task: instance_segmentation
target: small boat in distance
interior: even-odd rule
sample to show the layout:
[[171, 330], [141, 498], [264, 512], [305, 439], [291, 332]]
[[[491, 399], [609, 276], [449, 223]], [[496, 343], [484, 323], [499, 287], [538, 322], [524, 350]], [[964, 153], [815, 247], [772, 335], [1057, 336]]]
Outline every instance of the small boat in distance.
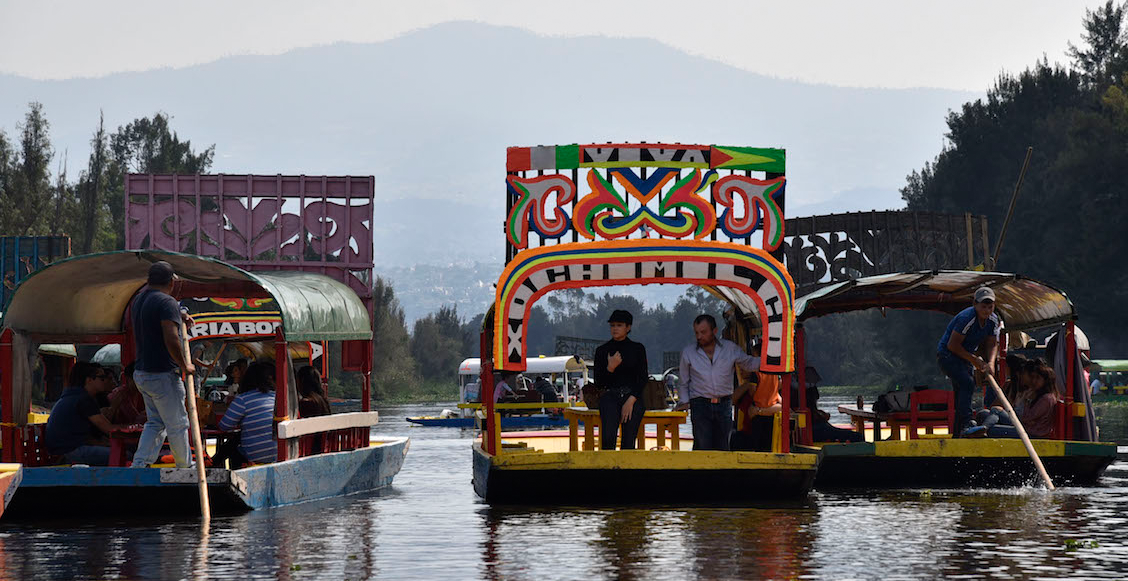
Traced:
[[[573, 405], [579, 399], [581, 387], [589, 381], [589, 363], [577, 356], [541, 356], [530, 360], [525, 372], [517, 376], [517, 385], [513, 386], [515, 394], [504, 394], [500, 403], [495, 404], [496, 409], [502, 410], [501, 425], [506, 428], [558, 427], [567, 425], [559, 410]], [[460, 363], [458, 372], [459, 394], [457, 410], [445, 410], [437, 416], [419, 416], [406, 418], [409, 423], [428, 427], [475, 428], [480, 420], [479, 413], [483, 406], [478, 379], [480, 371], [480, 358], [467, 358]]]

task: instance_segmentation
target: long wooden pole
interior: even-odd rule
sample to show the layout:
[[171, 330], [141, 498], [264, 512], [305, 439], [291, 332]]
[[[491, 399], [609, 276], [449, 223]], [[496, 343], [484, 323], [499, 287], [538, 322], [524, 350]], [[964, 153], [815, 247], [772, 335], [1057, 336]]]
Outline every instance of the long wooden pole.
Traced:
[[1001, 229], [999, 238], [995, 247], [994, 253], [989, 265], [985, 265], [991, 270], [996, 270], [998, 266], [998, 261], [1009, 224], [1016, 206], [1017, 199], [1022, 186], [1028, 168], [1033, 149], [1031, 145], [1027, 150], [1022, 167], [1011, 198], [1009, 208]]
[[[195, 379], [194, 374], [186, 373], [185, 378], [187, 390], [186, 402], [194, 448], [196, 452], [196, 463], [197, 479], [202, 519], [210, 521], [210, 507], [204, 462], [206, 451], [203, 444], [196, 403]], [[187, 338], [186, 327], [182, 319], [181, 324], [181, 338], [183, 357], [183, 361], [186, 365], [192, 361]]]
[[985, 374], [988, 380], [993, 388], [998, 399], [1003, 403], [1004, 407], [1012, 419], [1013, 424], [1017, 431], [1027, 451], [1034, 463], [1048, 489], [1052, 491], [1056, 490], [1042, 462], [1034, 449], [1032, 443], [1012, 406], [1001, 389], [993, 376], [989, 374]]

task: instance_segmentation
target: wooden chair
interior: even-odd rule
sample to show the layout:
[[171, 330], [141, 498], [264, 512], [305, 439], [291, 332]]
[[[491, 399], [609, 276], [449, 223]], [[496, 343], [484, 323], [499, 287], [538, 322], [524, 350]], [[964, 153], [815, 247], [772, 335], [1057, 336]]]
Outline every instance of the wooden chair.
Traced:
[[[949, 390], [931, 389], [915, 391], [910, 394], [909, 439], [919, 439], [918, 429], [922, 427], [926, 429], [926, 434], [932, 434], [933, 427], [946, 426], [951, 436], [955, 419], [954, 408], [954, 392]], [[920, 410], [921, 405], [935, 405], [942, 404], [946, 407], [942, 410]]]

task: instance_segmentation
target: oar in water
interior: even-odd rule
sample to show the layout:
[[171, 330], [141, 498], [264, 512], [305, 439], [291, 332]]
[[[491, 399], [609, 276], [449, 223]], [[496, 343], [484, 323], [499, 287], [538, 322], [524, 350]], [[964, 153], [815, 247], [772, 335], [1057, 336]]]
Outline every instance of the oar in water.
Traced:
[[[210, 521], [210, 507], [204, 462], [205, 450], [203, 443], [196, 404], [195, 379], [194, 374], [186, 373], [187, 396], [186, 400], [192, 438], [196, 453], [196, 462], [198, 487], [202, 517], [206, 521]], [[181, 320], [181, 336], [183, 359], [185, 366], [192, 361], [188, 343], [185, 323]]]
[[1027, 434], [1011, 404], [1006, 397], [1004, 393], [992, 375], [985, 374], [988, 380], [993, 388], [998, 399], [1002, 402], [1005, 409], [1011, 417], [1014, 425], [1029, 455], [1033, 461], [1048, 489], [1051, 491], [1056, 490], [1044, 466], [1036, 452], [1030, 439]]

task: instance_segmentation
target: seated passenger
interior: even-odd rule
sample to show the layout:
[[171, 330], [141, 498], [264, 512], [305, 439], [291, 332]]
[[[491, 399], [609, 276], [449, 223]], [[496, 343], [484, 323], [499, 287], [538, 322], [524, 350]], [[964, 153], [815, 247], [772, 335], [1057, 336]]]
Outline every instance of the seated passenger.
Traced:
[[[1027, 363], [1020, 373], [1021, 385], [1025, 388], [1010, 402], [1029, 437], [1034, 438], [1049, 438], [1053, 431], [1055, 405], [1059, 402], [1056, 386], [1056, 378], [1052, 369], [1039, 359]], [[981, 411], [977, 414], [977, 426], [972, 426], [964, 434], [973, 437], [1018, 438], [1018, 433], [1009, 415], [1002, 406], [997, 406]]]
[[111, 431], [122, 428], [112, 423], [101, 413], [96, 397], [112, 388], [111, 375], [97, 363], [77, 362], [70, 373], [70, 385], [53, 407], [46, 426], [46, 445], [49, 453], [62, 456], [66, 462], [96, 466], [108, 466], [110, 454], [107, 438]]
[[123, 383], [109, 392], [109, 400], [110, 404], [108, 418], [114, 424], [128, 425], [143, 424], [147, 421], [147, 415], [143, 397], [133, 379], [134, 363], [130, 363], [125, 369], [123, 376]]
[[299, 396], [299, 417], [305, 418], [329, 415], [331, 411], [329, 403], [323, 392], [320, 375], [316, 369], [311, 366], [307, 365], [300, 368], [297, 373], [297, 385]]
[[743, 414], [743, 420], [730, 437], [730, 449], [748, 451], [770, 451], [775, 427], [775, 414], [782, 410], [782, 400], [779, 390], [780, 376], [756, 371], [757, 378], [755, 383], [745, 382], [736, 389], [732, 397], [737, 407]]
[[561, 401], [554, 387], [547, 377], [542, 375], [538, 377], [534, 384], [534, 388], [541, 396], [543, 402], [555, 403]]
[[[812, 441], [817, 442], [864, 442], [864, 436], [856, 431], [837, 427], [830, 424], [830, 414], [817, 408], [820, 395], [817, 385], [822, 378], [813, 366], [806, 366], [805, 375], [807, 386], [805, 393], [806, 407], [810, 410], [812, 419]], [[799, 395], [797, 374], [793, 374], [792, 379], [790, 404], [793, 410], [797, 410]]]
[[515, 375], [511, 373], [502, 373], [495, 376], [494, 403], [500, 402], [503, 398], [508, 399], [515, 399], [516, 393], [509, 383], [515, 379]]
[[[1002, 390], [1009, 401], [1014, 401], [1022, 390], [1021, 385], [1021, 378], [1023, 370], [1031, 361], [1024, 356], [1019, 354], [1008, 354], [1006, 358], [1006, 363], [1008, 370], [1008, 378], [1006, 384], [1002, 386]], [[985, 392], [984, 401], [984, 409], [990, 409], [995, 406], [997, 398], [994, 389], [988, 386]]]
[[242, 428], [238, 441], [230, 438], [218, 451], [212, 463], [222, 467], [224, 460], [230, 460], [232, 470], [250, 463], [267, 463], [275, 461], [277, 449], [273, 436], [273, 424], [275, 397], [274, 390], [273, 365], [257, 362], [248, 367], [241, 379], [241, 391], [232, 402], [219, 423], [219, 429], [226, 431]]

